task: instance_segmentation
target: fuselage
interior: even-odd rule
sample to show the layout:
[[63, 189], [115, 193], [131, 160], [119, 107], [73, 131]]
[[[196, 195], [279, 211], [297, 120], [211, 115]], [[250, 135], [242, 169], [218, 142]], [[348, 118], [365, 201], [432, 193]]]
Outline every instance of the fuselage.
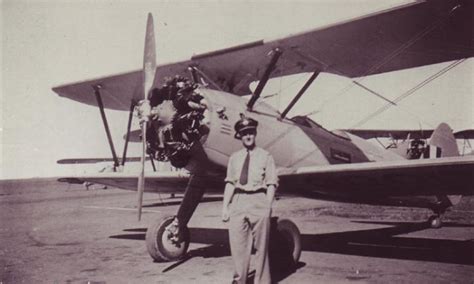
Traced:
[[201, 140], [203, 148], [210, 161], [225, 168], [230, 155], [242, 147], [241, 141], [234, 138], [234, 124], [240, 117], [241, 113], [258, 121], [257, 140], [257, 145], [269, 151], [273, 156], [278, 168], [296, 169], [300, 167], [331, 164], [352, 163], [403, 159], [402, 157], [369, 142], [361, 138], [342, 131], [330, 132], [307, 117], [295, 117], [291, 119], [281, 119], [278, 111], [262, 101], [257, 102], [251, 111], [247, 110], [247, 99], [224, 92], [203, 88], [198, 91], [206, 98], [208, 105], [206, 124], [209, 128], [209, 133]]
[[[289, 119], [281, 119], [279, 112], [261, 100], [256, 103], [251, 111], [247, 109], [247, 99], [228, 93], [200, 87], [198, 91], [206, 99], [207, 109], [201, 122], [202, 126], [206, 128], [198, 144], [194, 146], [190, 153], [191, 158], [185, 167], [192, 172], [208, 175], [217, 174], [221, 177], [225, 172], [229, 157], [236, 151], [242, 148], [242, 142], [234, 137], [235, 132], [234, 127], [235, 122], [239, 120], [242, 114], [258, 121], [259, 125], [257, 131], [257, 145], [269, 151], [273, 157], [280, 173], [289, 173], [296, 172], [299, 168], [339, 164], [376, 162], [402, 160], [406, 158], [372, 143], [362, 138], [343, 131], [330, 132], [307, 117], [299, 116]], [[293, 183], [288, 186], [283, 179], [279, 191], [288, 194], [306, 195], [310, 198], [314, 193], [316, 198], [325, 198], [338, 201], [405, 206], [432, 207], [439, 201], [433, 196], [392, 196], [380, 195], [376, 192], [361, 195], [347, 190], [340, 191], [304, 183]]]

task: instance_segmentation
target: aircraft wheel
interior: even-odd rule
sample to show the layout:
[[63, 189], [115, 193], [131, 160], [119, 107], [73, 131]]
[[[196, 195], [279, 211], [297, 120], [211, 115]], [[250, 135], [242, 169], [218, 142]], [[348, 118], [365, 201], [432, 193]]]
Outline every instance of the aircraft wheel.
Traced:
[[189, 246], [190, 238], [189, 230], [187, 227], [181, 228], [176, 234], [176, 224], [174, 224], [175, 216], [167, 216], [158, 220], [158, 221], [148, 228], [146, 235], [146, 243], [147, 249], [151, 257], [156, 261], [161, 262], [178, 260], [185, 255]]
[[287, 264], [294, 267], [298, 263], [301, 253], [302, 246], [301, 243], [301, 237], [300, 232], [298, 228], [291, 220], [285, 219], [281, 219], [277, 221], [275, 234], [271, 236], [272, 240], [271, 244], [272, 254], [271, 258], [273, 258], [275, 262], [279, 262], [280, 264], [285, 263], [289, 261], [293, 262]]
[[442, 221], [440, 216], [438, 215], [434, 215], [430, 217], [428, 221], [431, 227], [431, 228], [438, 229], [442, 227]]

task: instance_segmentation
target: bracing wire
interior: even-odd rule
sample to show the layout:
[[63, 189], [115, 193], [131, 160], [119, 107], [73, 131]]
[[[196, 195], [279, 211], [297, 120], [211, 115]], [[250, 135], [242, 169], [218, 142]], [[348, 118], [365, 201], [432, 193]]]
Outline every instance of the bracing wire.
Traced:
[[[465, 58], [453, 62], [421, 82], [409, 90], [399, 96], [393, 100], [396, 104], [414, 93], [426, 85], [455, 67], [465, 61]], [[352, 128], [356, 128], [361, 126], [388, 109], [393, 105], [388, 103], [386, 104], [367, 116], [363, 119], [356, 123]]]
[[321, 109], [330, 101], [335, 99], [346, 93], [351, 89], [358, 83], [362, 83], [366, 79], [367, 75], [375, 73], [378, 70], [383, 66], [389, 62], [408, 48], [442, 24], [461, 6], [457, 5], [458, 6], [453, 7], [448, 14], [440, 18], [436, 21], [429, 25], [396, 49], [389, 54], [384, 58], [372, 66], [365, 72], [361, 75], [359, 79], [354, 80], [349, 83], [339, 91], [334, 94], [324, 101], [322, 103], [319, 109]]

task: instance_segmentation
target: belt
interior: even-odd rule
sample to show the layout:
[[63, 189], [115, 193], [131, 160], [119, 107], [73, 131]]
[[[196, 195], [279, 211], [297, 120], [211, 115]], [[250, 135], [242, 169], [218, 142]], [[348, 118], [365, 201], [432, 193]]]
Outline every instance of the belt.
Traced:
[[266, 189], [265, 188], [261, 188], [254, 191], [248, 191], [238, 188], [236, 188], [235, 191], [235, 193], [244, 194], [251, 194], [262, 193], [266, 193]]

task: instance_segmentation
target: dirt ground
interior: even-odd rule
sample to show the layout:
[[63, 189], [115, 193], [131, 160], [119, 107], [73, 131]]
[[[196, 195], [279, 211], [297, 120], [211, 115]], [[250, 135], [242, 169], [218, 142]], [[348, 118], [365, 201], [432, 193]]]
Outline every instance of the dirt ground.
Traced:
[[[145, 194], [145, 206], [142, 221], [138, 222], [135, 206], [136, 196], [134, 192], [98, 188], [87, 190], [81, 186], [58, 183], [53, 180], [31, 180], [20, 182], [0, 182], [0, 283], [231, 283], [232, 262], [227, 244], [228, 238], [226, 225], [220, 221], [221, 200], [215, 197], [205, 198], [198, 208], [189, 224], [192, 242], [187, 256], [181, 261], [170, 263], [154, 263], [146, 251], [144, 239], [147, 227], [162, 216], [175, 214], [180, 202], [179, 198], [170, 199], [168, 195]], [[273, 280], [282, 283], [449, 283], [472, 283], [474, 278], [474, 203], [472, 199], [465, 199], [445, 216], [445, 226], [440, 229], [429, 229], [424, 222], [431, 214], [429, 210], [347, 204], [297, 198], [282, 198], [275, 203], [274, 215], [293, 220], [302, 232], [303, 251], [296, 271], [273, 270]]]

